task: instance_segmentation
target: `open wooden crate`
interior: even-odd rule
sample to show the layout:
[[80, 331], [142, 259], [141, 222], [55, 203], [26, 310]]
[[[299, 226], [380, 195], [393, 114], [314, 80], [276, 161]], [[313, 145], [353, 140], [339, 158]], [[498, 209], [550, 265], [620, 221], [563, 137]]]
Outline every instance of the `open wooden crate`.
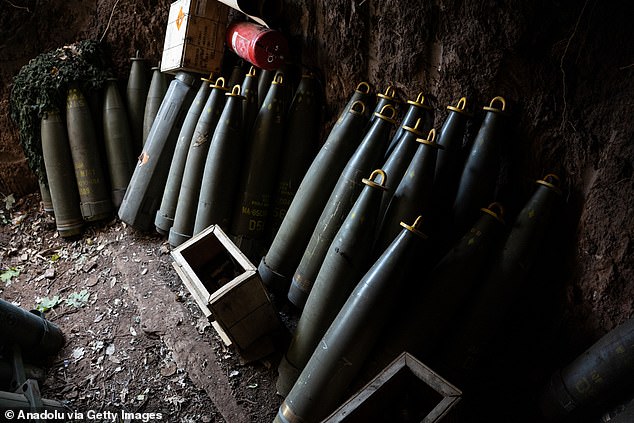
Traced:
[[213, 326], [227, 345], [233, 344], [245, 361], [253, 361], [272, 353], [275, 349], [272, 335], [281, 328], [281, 323], [260, 278], [256, 268], [221, 229], [218, 225], [212, 225], [172, 251], [173, 265], [182, 281], [206, 317], [210, 318]]
[[460, 399], [463, 393], [422, 363], [408, 353], [404, 352], [379, 373], [358, 392], [349, 399], [321, 423], [345, 423], [391, 422], [402, 421], [428, 423], [435, 423], [440, 422]]

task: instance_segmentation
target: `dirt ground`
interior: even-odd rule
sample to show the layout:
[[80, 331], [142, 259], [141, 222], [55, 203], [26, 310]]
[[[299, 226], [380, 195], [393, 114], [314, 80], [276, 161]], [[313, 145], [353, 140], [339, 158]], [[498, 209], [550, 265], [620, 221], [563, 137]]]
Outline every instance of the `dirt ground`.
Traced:
[[[436, 104], [436, 129], [448, 115], [445, 107], [465, 95], [474, 117], [467, 129], [465, 148], [474, 140], [486, 106], [494, 95], [506, 97], [516, 119], [513, 133], [506, 139], [495, 198], [506, 205], [510, 222], [532, 192], [534, 180], [552, 171], [562, 176], [563, 200], [538, 258], [496, 344], [492, 348], [482, 389], [488, 400], [480, 411], [492, 421], [536, 422], [535, 416], [521, 414], [553, 371], [568, 364], [601, 336], [634, 315], [634, 122], [634, 46], [628, 2], [488, 0], [469, 2], [437, 0], [414, 6], [409, 2], [288, 0], [277, 23], [289, 39], [294, 61], [321, 76], [326, 98], [324, 134], [357, 84], [366, 80], [379, 92], [392, 83], [403, 100], [414, 98], [421, 90]], [[70, 243], [55, 237], [54, 225], [38, 204], [36, 180], [28, 170], [15, 126], [7, 116], [12, 77], [36, 55], [82, 39], [103, 39], [112, 56], [114, 74], [124, 82], [129, 72], [129, 59], [138, 50], [153, 63], [160, 59], [168, 0], [70, 0], [66, 1], [6, 0], [0, 3], [0, 193], [20, 198], [2, 232], [2, 268], [17, 267], [21, 273], [6, 284], [0, 282], [0, 295], [30, 309], [38, 297], [67, 296], [87, 288], [90, 302], [79, 309], [62, 303], [47, 314], [66, 331], [69, 340], [44, 387], [45, 396], [70, 399], [79, 407], [120, 407], [150, 411], [163, 407], [175, 421], [201, 421], [203, 414], [213, 421], [270, 421], [280, 401], [274, 391], [275, 365], [267, 362], [245, 366], [215, 337], [175, 276], [164, 240], [156, 236], [142, 235], [116, 221], [89, 227], [80, 239]], [[186, 340], [197, 340], [194, 354]]]
[[[142, 235], [116, 220], [88, 227], [80, 238], [70, 241], [58, 237], [52, 218], [43, 211], [38, 193], [21, 198], [11, 210], [8, 223], [0, 227], [0, 269], [16, 269], [20, 274], [0, 283], [0, 297], [28, 310], [38, 306], [37, 299], [59, 297], [61, 301], [46, 313], [47, 318], [60, 327], [66, 337], [66, 344], [60, 354], [46, 362], [47, 376], [41, 388], [43, 397], [62, 401], [71, 408], [85, 413], [89, 410], [142, 413], [162, 413], [166, 422], [259, 422], [272, 421], [281, 401], [274, 391], [275, 369], [268, 360], [244, 365], [233, 349], [225, 346], [203, 315], [173, 270], [167, 244], [157, 236]], [[87, 301], [69, 305], [66, 301], [85, 290], [88, 294]]]

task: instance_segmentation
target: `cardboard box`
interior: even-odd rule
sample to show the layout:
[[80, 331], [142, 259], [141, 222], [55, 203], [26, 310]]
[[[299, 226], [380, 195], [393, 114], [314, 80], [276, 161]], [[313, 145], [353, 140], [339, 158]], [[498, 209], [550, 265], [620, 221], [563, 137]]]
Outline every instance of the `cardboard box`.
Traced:
[[424, 423], [436, 423], [442, 421], [461, 398], [462, 392], [456, 388], [429, 368], [408, 353], [404, 352], [398, 357], [365, 386], [321, 423], [363, 423], [371, 421], [404, 421], [403, 417], [407, 416], [407, 421], [414, 421]]
[[226, 344], [233, 344], [245, 361], [252, 361], [263, 357], [275, 351], [274, 336], [282, 327], [281, 321], [268, 296], [256, 268], [217, 225], [212, 225], [172, 251], [173, 265], [181, 279], [206, 317], [214, 320], [213, 325]]
[[213, 72], [219, 74], [224, 50], [224, 42], [227, 25], [229, 7], [215, 0], [179, 0], [171, 4], [169, 14], [161, 63], [161, 72], [173, 73], [184, 71], [208, 75]]

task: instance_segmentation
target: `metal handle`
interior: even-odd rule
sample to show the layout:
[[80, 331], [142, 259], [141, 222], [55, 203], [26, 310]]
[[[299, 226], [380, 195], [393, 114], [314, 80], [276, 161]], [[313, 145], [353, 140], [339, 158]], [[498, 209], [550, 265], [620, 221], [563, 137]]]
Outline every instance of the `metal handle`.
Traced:
[[283, 84], [283, 75], [285, 75], [281, 72], [277, 72], [274, 77], [272, 84]]
[[201, 76], [201, 80], [207, 83], [211, 83], [213, 78], [213, 72], [210, 73], [208, 78], [202, 77]]
[[[365, 105], [362, 101], [356, 100], [358, 101], [353, 102], [351, 106], [350, 107], [349, 112], [357, 114], [363, 114], [365, 111], [366, 106]], [[354, 107], [359, 105], [360, 109], [361, 110], [358, 110]]]
[[[357, 85], [356, 90], [357, 91], [367, 94], [369, 94], [371, 90], [371, 88], [369, 84], [367, 82], [363, 81]], [[362, 90], [363, 86], [365, 89], [366, 90]]]
[[435, 143], [436, 133], [435, 129], [433, 128], [429, 131], [426, 141], [431, 144], [431, 143]]
[[[393, 120], [396, 118], [397, 112], [393, 105], [387, 104], [382, 107], [380, 112], [379, 113], [380, 116], [388, 119]], [[391, 113], [388, 117], [384, 112], [386, 109], [391, 111]]]
[[419, 126], [421, 123], [422, 118], [417, 118], [417, 120], [413, 128], [406, 125], [401, 126], [403, 129], [410, 132], [414, 134], [418, 137], [421, 137], [425, 135], [419, 131]]
[[413, 105], [418, 107], [422, 107], [429, 110], [433, 109], [433, 108], [430, 104], [426, 104], [425, 102], [426, 100], [423, 92], [419, 92], [415, 100], [409, 100], [408, 99], [407, 104]]
[[457, 112], [464, 113], [466, 113], [465, 109], [466, 109], [467, 100], [464, 96], [459, 99], [459, 100], [456, 106], [447, 106], [447, 109]]
[[[362, 181], [365, 184], [377, 188], [386, 188], [387, 176], [384, 170], [380, 169], [376, 169], [370, 174], [369, 178], [363, 178]], [[382, 177], [380, 183], [374, 180], [378, 176]]]
[[[385, 91], [384, 95], [391, 98], [394, 98], [396, 94], [396, 91], [394, 87], [390, 85], [389, 84]], [[392, 94], [390, 96], [390, 92], [391, 90]]]
[[256, 71], [254, 66], [251, 66], [247, 74], [247, 76], [254, 76], [256, 75]]
[[237, 84], [233, 86], [231, 93], [231, 95], [236, 96], [240, 96], [241, 92], [241, 86], [238, 84]]
[[461, 110], [465, 110], [467, 101], [466, 97], [461, 97], [458, 102], [456, 106], [455, 107]]
[[221, 77], [217, 78], [215, 83], [214, 86], [216, 87], [220, 87], [224, 88], [225, 86], [225, 79], [224, 77]]
[[560, 179], [556, 174], [550, 173], [546, 175], [540, 180], [537, 180], [536, 183], [543, 185], [554, 190], [556, 193], [561, 194], [560, 183]]
[[[504, 98], [500, 96], [496, 96], [491, 100], [489, 105], [489, 109], [504, 111], [505, 111], [506, 106], [506, 102]], [[496, 101], [501, 103], [502, 106], [501, 109], [497, 109], [493, 107], [493, 106]]]
[[490, 215], [496, 219], [497, 220], [504, 224], [504, 209], [501, 203], [497, 202], [494, 202], [490, 204], [485, 208], [481, 208], [480, 210]]
[[541, 179], [552, 184], [558, 187], [560, 186], [560, 179], [556, 174], [550, 173], [546, 175]]
[[437, 149], [444, 150], [444, 146], [441, 145], [435, 142], [436, 135], [436, 131], [433, 127], [429, 132], [427, 138], [428, 139], [416, 138], [417, 143], [418, 142], [433, 147]]
[[401, 221], [400, 224], [402, 227], [414, 233], [424, 239], [428, 239], [427, 235], [420, 231], [420, 229], [422, 226], [423, 218], [419, 215], [415, 220], [413, 224], [409, 225]]

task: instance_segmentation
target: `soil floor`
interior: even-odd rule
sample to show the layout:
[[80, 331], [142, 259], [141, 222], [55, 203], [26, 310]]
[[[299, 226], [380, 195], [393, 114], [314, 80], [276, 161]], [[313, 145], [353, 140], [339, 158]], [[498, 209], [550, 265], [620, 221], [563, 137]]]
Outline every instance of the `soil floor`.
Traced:
[[58, 304], [46, 312], [46, 317], [61, 328], [66, 338], [66, 344], [59, 354], [45, 362], [46, 377], [41, 386], [42, 397], [64, 402], [71, 409], [84, 413], [110, 411], [116, 413], [162, 413], [163, 422], [272, 422], [281, 401], [275, 390], [276, 367], [267, 359], [244, 365], [232, 347], [226, 347], [198, 308], [174, 271], [168, 245], [162, 238], [138, 233], [117, 220], [86, 227], [81, 238], [69, 241], [58, 236], [53, 218], [44, 213], [38, 194], [22, 197], [14, 206], [6, 224], [0, 227], [0, 269], [16, 269], [20, 273], [0, 283], [0, 297], [28, 310], [59, 297]]

